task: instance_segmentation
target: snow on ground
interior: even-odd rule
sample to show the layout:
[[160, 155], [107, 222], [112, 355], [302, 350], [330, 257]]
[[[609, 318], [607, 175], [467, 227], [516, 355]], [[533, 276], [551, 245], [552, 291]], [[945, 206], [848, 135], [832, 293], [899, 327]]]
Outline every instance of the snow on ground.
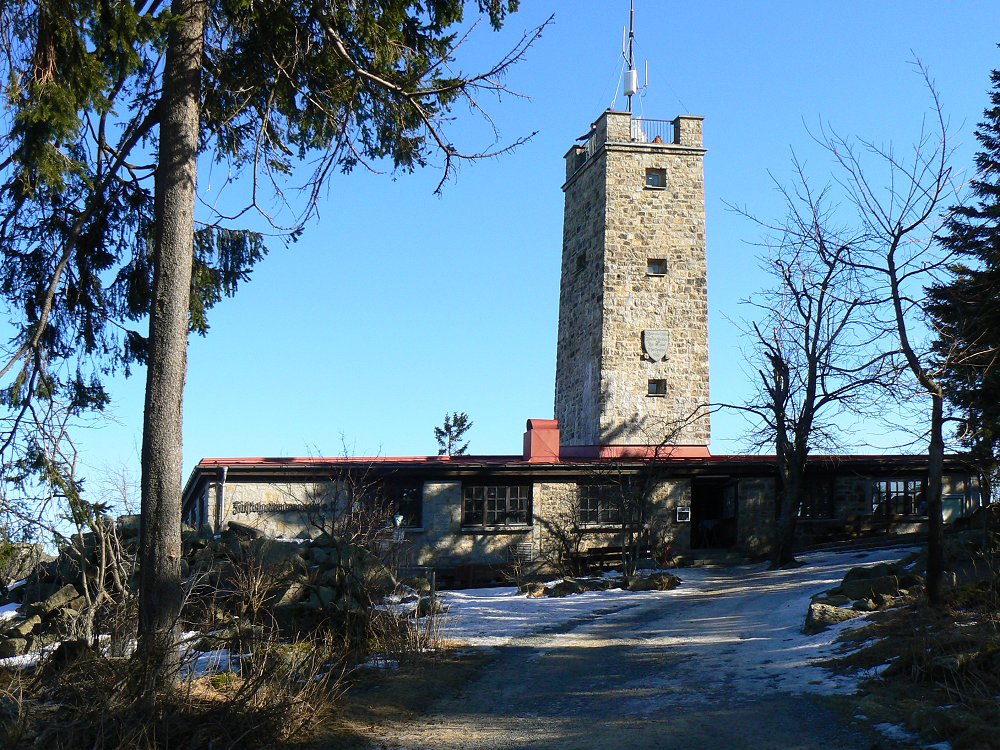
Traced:
[[440, 596], [449, 608], [444, 620], [442, 635], [445, 639], [477, 646], [502, 646], [514, 639], [562, 626], [573, 620], [605, 614], [649, 602], [651, 598], [661, 598], [672, 592], [631, 592], [614, 589], [602, 592], [591, 592], [558, 598], [529, 598], [512, 587], [444, 591]]
[[18, 602], [11, 602], [6, 604], [0, 605], [0, 623], [13, 619], [17, 616], [17, 611], [20, 605]]
[[[442, 632], [443, 638], [478, 646], [496, 646], [543, 631], [556, 631], [576, 620], [608, 623], [634, 615], [636, 606], [649, 611], [641, 635], [645, 646], [657, 645], [688, 657], [680, 669], [697, 670], [708, 685], [716, 684], [737, 692], [754, 693], [764, 689], [792, 692], [850, 692], [856, 688], [857, 678], [835, 675], [812, 663], [836, 653], [834, 641], [841, 632], [865, 623], [864, 616], [844, 623], [813, 636], [801, 633], [811, 596], [837, 586], [848, 568], [902, 558], [911, 550], [899, 549], [816, 553], [801, 556], [803, 567], [769, 572], [765, 563], [734, 568], [685, 568], [675, 571], [684, 583], [670, 592], [632, 592], [613, 590], [556, 598], [529, 599], [511, 587], [445, 592], [442, 596], [450, 608]], [[584, 634], [585, 628], [570, 627], [553, 639], [566, 645], [613, 644], [603, 632], [598, 638]]]

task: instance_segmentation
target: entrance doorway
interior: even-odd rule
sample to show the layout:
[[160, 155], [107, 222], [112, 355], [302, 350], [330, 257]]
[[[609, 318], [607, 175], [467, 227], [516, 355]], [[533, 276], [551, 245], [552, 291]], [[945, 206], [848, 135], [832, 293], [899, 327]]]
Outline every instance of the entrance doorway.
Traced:
[[692, 479], [691, 494], [691, 549], [729, 549], [736, 546], [737, 538], [737, 481], [728, 477], [701, 477]]

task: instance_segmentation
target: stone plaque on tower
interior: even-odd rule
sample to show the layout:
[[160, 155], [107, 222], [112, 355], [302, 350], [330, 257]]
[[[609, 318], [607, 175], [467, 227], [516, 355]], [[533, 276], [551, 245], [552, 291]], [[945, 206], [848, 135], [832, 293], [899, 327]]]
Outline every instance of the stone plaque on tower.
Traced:
[[665, 358], [670, 344], [670, 332], [665, 330], [651, 330], [647, 329], [642, 332], [642, 336], [643, 348], [647, 356], [654, 362], [659, 362]]

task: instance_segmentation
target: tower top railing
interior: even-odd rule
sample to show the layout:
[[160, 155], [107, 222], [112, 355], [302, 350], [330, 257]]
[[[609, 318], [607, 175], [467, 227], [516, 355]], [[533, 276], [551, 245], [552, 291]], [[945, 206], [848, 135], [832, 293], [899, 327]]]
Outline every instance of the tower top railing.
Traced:
[[[630, 143], [659, 144], [675, 143], [675, 122], [670, 120], [662, 120], [643, 118], [632, 118], [630, 122]], [[595, 129], [586, 141], [584, 147], [585, 160], [593, 156], [601, 145], [607, 138], [607, 132]]]
[[629, 143], [653, 146], [694, 148], [703, 151], [703, 117], [683, 114], [672, 120], [663, 120], [632, 116], [628, 113], [608, 110], [593, 124], [589, 133], [580, 138], [581, 143], [573, 147], [567, 155], [567, 180], [597, 154], [605, 143], [620, 144]]

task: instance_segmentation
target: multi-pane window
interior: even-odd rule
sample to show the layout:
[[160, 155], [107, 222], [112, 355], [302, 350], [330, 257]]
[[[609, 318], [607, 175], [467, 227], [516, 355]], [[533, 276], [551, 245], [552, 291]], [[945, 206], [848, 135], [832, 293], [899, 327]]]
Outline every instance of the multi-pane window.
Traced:
[[634, 523], [638, 523], [642, 516], [642, 495], [640, 490], [629, 481], [621, 484], [595, 484], [579, 485], [579, 524], [584, 525], [622, 525], [623, 517], [628, 516]]
[[798, 514], [799, 518], [834, 518], [833, 487], [832, 482], [826, 479], [809, 481], [802, 490]]
[[617, 499], [614, 487], [609, 485], [580, 485], [579, 490], [579, 519], [581, 524], [621, 524], [621, 503]]
[[394, 514], [402, 517], [402, 526], [408, 528], [422, 528], [422, 487], [420, 483], [406, 484], [401, 483], [386, 485], [386, 495], [391, 504]]
[[872, 500], [872, 515], [886, 516], [903, 515], [922, 515], [927, 511], [924, 502], [924, 484], [922, 479], [891, 479], [889, 480], [878, 480], [873, 483]]
[[524, 525], [531, 523], [531, 487], [527, 485], [501, 485], [499, 486], [465, 486], [464, 494], [462, 525], [490, 527]]

